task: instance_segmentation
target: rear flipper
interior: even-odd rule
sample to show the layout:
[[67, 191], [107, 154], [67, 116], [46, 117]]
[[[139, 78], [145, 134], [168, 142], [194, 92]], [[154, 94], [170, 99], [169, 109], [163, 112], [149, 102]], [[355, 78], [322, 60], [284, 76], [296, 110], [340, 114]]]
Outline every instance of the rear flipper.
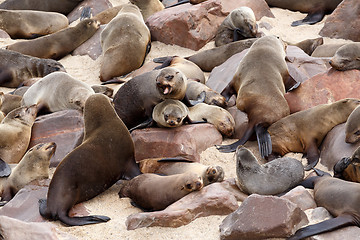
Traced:
[[174, 157], [162, 158], [157, 161], [158, 162], [186, 162], [191, 163], [195, 161], [192, 161], [187, 158], [180, 156], [176, 156], [178, 157]]
[[113, 84], [116, 83], [121, 84], [127, 81], [125, 81], [125, 80], [117, 78], [112, 78], [114, 79], [111, 79], [107, 81], [101, 83], [101, 85]]
[[170, 66], [172, 61], [175, 56], [169, 56], [167, 57], [162, 57], [153, 59], [153, 62], [157, 63], [161, 63], [163, 64], [154, 68], [155, 69], [160, 69]]
[[234, 143], [229, 145], [216, 145], [216, 147], [219, 151], [224, 153], [235, 152], [237, 147], [240, 145], [244, 145], [248, 140], [250, 138], [254, 131], [254, 129], [253, 127], [249, 127], [246, 131], [241, 139]]
[[260, 125], [256, 125], [255, 128], [259, 149], [262, 158], [268, 157], [272, 152], [272, 146], [271, 137], [266, 128]]
[[9, 165], [7, 164], [9, 163], [7, 163], [0, 158], [0, 177], [8, 177], [11, 173], [11, 169]]
[[301, 20], [295, 21], [291, 24], [292, 27], [297, 26], [305, 24], [314, 24], [321, 21], [323, 18], [325, 14], [322, 10], [321, 12], [319, 12], [309, 13], [305, 18]]
[[81, 21], [85, 19], [90, 19], [91, 17], [91, 9], [88, 5], [87, 7], [84, 7], [81, 13], [80, 20]]

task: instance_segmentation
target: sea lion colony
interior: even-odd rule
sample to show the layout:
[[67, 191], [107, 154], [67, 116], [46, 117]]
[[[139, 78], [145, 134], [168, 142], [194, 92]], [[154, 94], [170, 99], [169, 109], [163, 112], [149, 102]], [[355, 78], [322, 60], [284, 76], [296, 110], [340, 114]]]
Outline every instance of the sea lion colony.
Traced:
[[[99, 27], [105, 15], [109, 24], [102, 38], [104, 54], [112, 53], [101, 62], [102, 70], [99, 82], [122, 76], [142, 66], [150, 49], [150, 33], [141, 17], [144, 9], [151, 15], [154, 11], [166, 11], [154, 0], [146, 4], [128, 3], [116, 7], [115, 13], [103, 13], [80, 21], [76, 27], [60, 30], [56, 33], [33, 32], [25, 29], [15, 29], [17, 25], [12, 26], [11, 31], [22, 31], [21, 35], [10, 35], [14, 37], [31, 37], [35, 40], [21, 40], [9, 45], [8, 50], [2, 49], [3, 60], [10, 59], [7, 63], [0, 63], [0, 87], [20, 87], [33, 77], [41, 77], [23, 95], [22, 101], [17, 100], [16, 104], [9, 103], [14, 99], [4, 96], [12, 94], [15, 89], [0, 94], [0, 112], [4, 118], [1, 123], [0, 156], [1, 189], [9, 186], [4, 178], [19, 181], [17, 173], [10, 175], [8, 163], [20, 162], [28, 148], [30, 133], [21, 130], [31, 128], [37, 110], [37, 115], [69, 109], [76, 109], [84, 114], [85, 124], [83, 138], [79, 140], [79, 146], [72, 150], [59, 165], [51, 179], [48, 198], [39, 200], [40, 213], [45, 218], [60, 221], [67, 225], [84, 225], [110, 221], [109, 217], [98, 215], [79, 217], [70, 217], [68, 212], [75, 204], [94, 198], [120, 180], [119, 197], [130, 197], [136, 206], [147, 211], [161, 210], [193, 191], [201, 191], [207, 184], [223, 181], [226, 174], [220, 166], [193, 165], [179, 156], [168, 158], [161, 156], [143, 174], [135, 160], [134, 143], [128, 130], [151, 120], [153, 109], [158, 104], [164, 104], [166, 99], [182, 101], [181, 105], [185, 108], [181, 121], [187, 116], [213, 124], [221, 133], [221, 128], [224, 114], [230, 123], [231, 129], [222, 135], [230, 137], [236, 124], [226, 109], [227, 104], [222, 96], [211, 89], [194, 83], [204, 81], [202, 72], [198, 79], [187, 76], [186, 71], [194, 72], [186, 62], [192, 61], [191, 55], [185, 59], [170, 57], [168, 64], [128, 80], [112, 97], [99, 94], [67, 73], [65, 68], [54, 60], [40, 61], [38, 57], [60, 59], [92, 36]], [[274, 36], [265, 36], [251, 41], [246, 48], [252, 46], [234, 76], [237, 97], [236, 102], [238, 109], [251, 114], [249, 128], [241, 145], [254, 136], [266, 142], [266, 146], [258, 144], [263, 157], [271, 155], [275, 160], [262, 165], [265, 159], [259, 159], [243, 146], [230, 148], [238, 151], [235, 155], [239, 190], [249, 194], [255, 193], [275, 195], [286, 191], [300, 183], [304, 175], [304, 168], [293, 159], [279, 157], [293, 149], [304, 154], [312, 164], [307, 170], [313, 169], [318, 161], [312, 158], [319, 155], [319, 146], [327, 133], [334, 125], [344, 122], [350, 114], [360, 103], [358, 99], [342, 100], [331, 108], [322, 107], [326, 113], [309, 108], [312, 112], [299, 126], [291, 120], [279, 122], [290, 115], [284, 97], [288, 75], [285, 59], [286, 43]], [[346, 63], [358, 69], [359, 59], [358, 43], [347, 46], [350, 50], [341, 50], [335, 53], [330, 63], [336, 69], [345, 71], [351, 68], [338, 68], [334, 65], [348, 53], [357, 55], [346, 59]], [[34, 5], [32, 11], [42, 11], [67, 12], [73, 1], [65, 1], [63, 6], [56, 10], [59, 4], [44, 0], [47, 7]], [[113, 29], [118, 20], [125, 15], [140, 22], [118, 32]], [[201, 111], [192, 104], [214, 104], [207, 94], [213, 93], [221, 97], [221, 103]], [[297, 145], [288, 139], [300, 137], [301, 147], [287, 147], [291, 150], [272, 152], [280, 145]], [[115, 38], [117, 43], [136, 44], [124, 52], [110, 44]], [[311, 134], [311, 130], [301, 126], [319, 127], [325, 121], [332, 122], [330, 127], [318, 129], [321, 133]], [[7, 0], [0, 4], [0, 9], [10, 9], [16, 14], [16, 5], [12, 0]], [[200, 61], [216, 62], [216, 51], [209, 51]], [[115, 68], [113, 58], [126, 59], [122, 63], [124, 71]], [[44, 48], [40, 49], [22, 42], [35, 42], [37, 38]], [[274, 83], [262, 78], [269, 72], [278, 79]], [[190, 84], [195, 95], [195, 99], [188, 99], [187, 88]], [[264, 121], [281, 108], [285, 110], [274, 119]], [[26, 175], [35, 175], [36, 168], [24, 169]], [[352, 113], [352, 128], [358, 127]], [[228, 50], [226, 59], [237, 52]], [[229, 45], [238, 38], [231, 39], [223, 45]], [[170, 116], [157, 114], [166, 121]], [[264, 61], [265, 52], [272, 61]], [[85, 163], [87, 155], [92, 157], [90, 162]], [[61, 198], [67, 189], [71, 194]], [[30, 55], [15, 54], [18, 50]], [[351, 105], [344, 110], [344, 105], [350, 101]], [[275, 141], [271, 141], [275, 134], [280, 134]], [[176, 131], [174, 125], [166, 131]], [[161, 168], [163, 172], [156, 171], [153, 166]], [[277, 182], [270, 179], [278, 174]], [[7, 193], [6, 197], [2, 196], [2, 200], [10, 200]], [[192, 124], [192, 121], [185, 121], [182, 125]], [[13, 129], [20, 129], [20, 134], [16, 134]], [[279, 129], [291, 135], [286, 137]], [[319, 124], [314, 120], [321, 117]], [[312, 146], [303, 145], [310, 141]], [[71, 42], [71, 48], [64, 46]], [[63, 182], [67, 188], [60, 188]], [[139, 38], [145, 38], [138, 42], [134, 42]], [[250, 71], [248, 66], [256, 66]], [[168, 124], [158, 124], [159, 128]], [[170, 176], [160, 176], [164, 172]], [[257, 63], [263, 60], [266, 65]], [[82, 40], [72, 41], [76, 37]], [[7, 21], [5, 14], [2, 21]], [[98, 172], [90, 168], [98, 168]], [[196, 66], [200, 72], [201, 66]]]

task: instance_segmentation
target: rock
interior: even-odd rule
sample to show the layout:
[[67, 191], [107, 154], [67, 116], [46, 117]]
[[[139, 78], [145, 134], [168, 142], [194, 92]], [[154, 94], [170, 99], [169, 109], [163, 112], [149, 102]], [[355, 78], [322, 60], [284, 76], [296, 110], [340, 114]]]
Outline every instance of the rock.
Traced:
[[9, 34], [5, 31], [1, 29], [0, 30], [0, 38], [11, 38]]
[[248, 196], [240, 192], [235, 183], [235, 179], [230, 179], [225, 181], [211, 184], [198, 191], [192, 192], [176, 202], [172, 204], [162, 211], [136, 213], [129, 216], [126, 221], [127, 230], [133, 230], [138, 228], [158, 226], [165, 227], [179, 227], [187, 224], [199, 217], [203, 217], [213, 215], [226, 215], [234, 211], [238, 208], [238, 201], [242, 201]]
[[138, 162], [144, 159], [150, 158], [183, 156], [195, 161], [200, 162], [200, 153], [206, 149], [216, 144], [221, 144], [222, 140], [222, 136], [214, 126], [208, 123], [204, 124], [195, 124], [185, 125], [175, 128], [148, 128], [134, 131], [131, 133], [135, 146], [135, 160]]
[[348, 98], [360, 98], [360, 93], [358, 90], [360, 87], [360, 71], [358, 70], [338, 71], [332, 68], [324, 73], [319, 74], [302, 83], [298, 88], [293, 91], [286, 93], [285, 97], [288, 102], [290, 108], [290, 112], [292, 113], [307, 109], [315, 106], [320, 104], [331, 103], [341, 99]]
[[102, 31], [105, 27], [107, 25], [101, 25], [100, 27], [91, 38], [86, 41], [78, 47], [71, 53], [73, 56], [76, 55], [81, 55], [79, 56], [87, 55], [94, 60], [96, 60], [102, 53], [102, 49], [100, 41], [100, 36]]
[[78, 140], [82, 135], [83, 130], [84, 126], [83, 117], [79, 111], [75, 110], [65, 110], [57, 112], [40, 116], [36, 120], [32, 128], [32, 134], [29, 146], [29, 148], [39, 143], [55, 142], [57, 146], [55, 153], [50, 160], [50, 167], [54, 167], [71, 151], [77, 146]]
[[240, 139], [244, 134], [248, 126], [248, 118], [247, 114], [239, 110], [236, 106], [233, 106], [227, 109], [231, 115], [232, 115], [235, 121], [235, 131], [233, 136], [231, 137]]
[[247, 6], [253, 9], [254, 12], [257, 19], [259, 19], [266, 14], [266, 16], [274, 17], [264, 0], [256, 1], [256, 2], [249, 0], [209, 0], [202, 3], [194, 5], [189, 4], [189, 3], [163, 10], [154, 14], [147, 19], [147, 24], [151, 32], [152, 40], [159, 41], [169, 44], [174, 44], [195, 50], [198, 50], [213, 39], [218, 28], [227, 15], [234, 9], [240, 6]]
[[107, 9], [112, 7], [112, 5], [109, 0], [84, 0], [75, 8], [67, 15], [69, 22], [70, 23], [79, 19], [84, 8], [86, 7], [90, 7], [91, 9], [91, 15], [94, 16], [99, 13]]
[[308, 209], [315, 208], [317, 207], [316, 203], [312, 195], [302, 186], [299, 186], [294, 188], [281, 197], [284, 198], [285, 198], [296, 204], [300, 209], [304, 211]]
[[320, 163], [328, 168], [328, 170], [333, 170], [334, 165], [344, 157], [351, 157], [354, 151], [360, 146], [360, 142], [355, 143], [353, 144], [349, 144], [345, 142], [345, 123], [336, 126], [327, 134], [322, 143], [320, 147]]
[[360, 40], [360, 20], [359, 16], [360, 12], [360, 2], [357, 0], [343, 0], [337, 7], [330, 16], [328, 16], [324, 24], [324, 26], [319, 33], [321, 36], [333, 38], [337, 38], [348, 39], [359, 42]]
[[303, 211], [293, 203], [286, 199], [273, 196], [263, 196], [256, 194], [252, 194], [246, 199], [237, 210], [225, 218], [220, 226], [220, 233], [221, 239], [255, 239], [288, 237], [296, 232], [299, 228], [308, 223], [307, 217]]
[[315, 224], [323, 221], [329, 219], [333, 218], [329, 212], [323, 207], [317, 207], [313, 209], [309, 209], [304, 212], [307, 214], [309, 222], [309, 225]]

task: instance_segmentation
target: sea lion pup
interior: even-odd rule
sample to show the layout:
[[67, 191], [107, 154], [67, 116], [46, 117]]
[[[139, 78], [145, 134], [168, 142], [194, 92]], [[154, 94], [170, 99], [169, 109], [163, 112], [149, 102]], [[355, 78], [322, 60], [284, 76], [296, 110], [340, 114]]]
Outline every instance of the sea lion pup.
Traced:
[[274, 123], [267, 129], [271, 137], [273, 153], [270, 159], [275, 155], [283, 155], [289, 152], [302, 152], [308, 161], [308, 166], [305, 167], [305, 170], [309, 170], [316, 166], [318, 162], [320, 154], [318, 148], [322, 142], [327, 133], [335, 126], [346, 121], [348, 117], [355, 108], [360, 105], [360, 101], [357, 99], [343, 99], [333, 103], [327, 104], [322, 104], [303, 111], [297, 112], [285, 117]]
[[256, 37], [257, 33], [257, 28], [256, 19], [254, 13], [251, 8], [247, 7], [240, 7], [231, 11], [230, 13], [224, 20], [218, 28], [215, 37], [215, 46], [221, 46], [229, 43], [235, 41], [242, 40], [248, 38], [252, 38]]
[[74, 78], [67, 73], [61, 72], [54, 72], [41, 79], [31, 86], [25, 93], [22, 100], [22, 106], [29, 106], [35, 104], [37, 105], [38, 111], [43, 110], [53, 112], [69, 109], [73, 109], [81, 111], [83, 110], [86, 101], [89, 96], [95, 93], [93, 89], [87, 84], [81, 81]]
[[237, 183], [240, 189], [249, 195], [254, 193], [264, 195], [274, 195], [282, 193], [296, 186], [303, 180], [304, 174], [304, 170], [301, 162], [296, 159], [287, 157], [276, 159], [263, 165], [259, 164], [256, 158], [250, 150], [242, 146], [238, 146], [235, 154], [236, 164]]
[[358, 107], [353, 110], [353, 111], [349, 116], [346, 122], [345, 127], [345, 142], [350, 144], [355, 143], [360, 140], [360, 125], [359, 121], [360, 117], [360, 107]]
[[320, 38], [310, 39], [308, 39], [301, 41], [297, 43], [291, 43], [285, 42], [289, 45], [296, 46], [303, 50], [304, 52], [310, 56], [312, 56], [312, 54], [315, 50], [316, 49], [321, 45], [322, 45], [324, 41], [322, 37], [318, 37]]
[[339, 48], [329, 62], [331, 66], [337, 70], [345, 71], [347, 70], [356, 69], [360, 70], [360, 44], [359, 42], [355, 42], [353, 43], [349, 43]]
[[3, 183], [0, 187], [1, 201], [10, 201], [18, 191], [26, 185], [33, 181], [42, 179], [49, 178], [49, 165], [50, 159], [53, 155], [57, 145], [53, 142], [49, 143], [40, 143], [34, 146], [27, 151], [19, 163], [12, 171], [8, 178], [4, 179]]
[[[65, 28], [69, 25], [67, 17], [62, 14], [53, 12], [47, 12], [27, 10], [6, 10], [0, 9], [0, 28], [7, 32], [11, 38], [33, 38], [53, 33]], [[21, 19], [21, 21], [18, 20]]]
[[149, 119], [152, 115], [153, 109], [155, 105], [166, 99], [182, 100], [184, 98], [186, 90], [186, 78], [184, 74], [177, 69], [168, 67], [158, 70], [154, 70], [135, 77], [126, 82], [116, 93], [113, 100], [115, 109], [120, 118], [122, 119], [126, 126], [130, 129]]
[[49, 35], [43, 36], [35, 39], [29, 40], [20, 41], [13, 44], [7, 46], [6, 49], [16, 51], [28, 55], [41, 58], [49, 58], [57, 60], [60, 59], [71, 52], [95, 34], [100, 25], [96, 20], [89, 19], [85, 19], [73, 27], [69, 27]]
[[360, 227], [360, 210], [359, 206], [360, 196], [360, 184], [346, 181], [326, 175], [322, 176], [323, 177], [316, 176], [312, 179], [314, 187], [314, 198], [318, 207], [323, 207], [329, 211], [335, 218], [329, 219], [322, 222], [299, 229], [292, 237], [288, 238], [290, 240], [299, 240], [311, 236], [349, 226], [356, 226]]
[[339, 43], [335, 44], [325, 44], [317, 47], [311, 55], [313, 57], [333, 57], [336, 52], [340, 47], [345, 45], [345, 43]]
[[146, 21], [151, 15], [164, 9], [164, 5], [158, 0], [128, 0], [133, 4], [134, 4], [139, 7], [140, 10], [144, 20], [146, 23]]
[[179, 174], [187, 172], [193, 172], [197, 174], [202, 177], [203, 182], [204, 186], [208, 185], [215, 182], [220, 182], [224, 180], [224, 176], [225, 174], [223, 168], [220, 166], [208, 166], [182, 158], [158, 158], [156, 159], [147, 159], [140, 161], [139, 166], [142, 173], [154, 173], [162, 175], [170, 175]]
[[120, 179], [130, 179], [140, 174], [139, 168], [134, 159], [134, 144], [128, 131], [123, 123], [114, 110], [108, 97], [102, 94], [94, 94], [89, 97], [86, 102], [84, 112], [84, 117], [85, 135], [82, 143], [66, 156], [60, 163], [56, 169], [50, 183], [46, 201], [45, 199], [39, 199], [39, 210], [41, 215], [45, 218], [51, 220], [58, 220], [67, 225], [74, 226], [99, 223], [108, 221], [109, 217], [103, 216], [68, 217], [68, 212], [75, 204], [86, 201], [100, 194], [110, 187]]
[[347, 181], [356, 182], [360, 183], [360, 147], [354, 151], [354, 152], [351, 157], [345, 157], [335, 164], [333, 168], [334, 173], [334, 177], [335, 177], [346, 180]]
[[130, 3], [124, 5], [116, 16], [106, 26], [101, 33], [101, 45], [103, 53], [103, 57], [100, 69], [100, 80], [104, 82], [115, 77], [124, 75], [140, 67], [143, 63], [147, 54], [150, 50], [151, 38], [149, 29], [145, 24], [139, 8], [135, 5]]
[[61, 71], [66, 72], [66, 71], [62, 64], [52, 59], [43, 59], [35, 57], [25, 55], [21, 53], [14, 51], [4, 49], [0, 49], [0, 86], [13, 88], [18, 87], [23, 84], [27, 80], [33, 78], [43, 77], [52, 72]]
[[[228, 87], [221, 93], [226, 97], [232, 96], [233, 91], [237, 93], [236, 105], [239, 110], [247, 113], [249, 121], [248, 127], [243, 136], [240, 140], [230, 145], [216, 147], [223, 152], [231, 152], [235, 151], [237, 146], [245, 144], [255, 130], [260, 150], [261, 156], [266, 156], [271, 153], [271, 139], [266, 129], [273, 123], [290, 114], [289, 107], [284, 97], [285, 91], [285, 83], [289, 77], [288, 69], [285, 60], [286, 55], [285, 50], [285, 45], [281, 40], [274, 36], [264, 36], [253, 43], [253, 44], [238, 66], [237, 71]], [[266, 58], [261, 56], [267, 56]]]
[[152, 113], [152, 117], [159, 127], [168, 127], [172, 128], [181, 126], [183, 123], [184, 119], [188, 117], [189, 111], [189, 110], [185, 104], [178, 100], [170, 99], [165, 99], [165, 100], [155, 106]]
[[343, 0], [265, 0], [270, 7], [277, 7], [294, 11], [298, 11], [308, 13], [308, 14], [305, 18], [301, 20], [295, 21], [290, 26], [298, 26], [304, 24], [314, 24], [321, 21], [325, 15], [332, 12]]
[[205, 84], [205, 76], [203, 71], [194, 63], [181, 57], [177, 56], [171, 56], [169, 57], [156, 58], [152, 60], [157, 63], [162, 63], [162, 65], [155, 68], [156, 69], [160, 69], [166, 67], [172, 67], [178, 69], [189, 79], [198, 79], [201, 83]]
[[31, 133], [31, 129], [36, 117], [36, 107], [37, 106], [33, 105], [29, 107], [21, 107], [14, 110], [7, 114], [0, 124], [0, 159], [1, 159], [8, 163], [18, 163], [24, 155], [28, 147], [30, 141]]
[[160, 176], [156, 174], [146, 173], [140, 175], [124, 183], [119, 192], [119, 197], [129, 197], [137, 207], [147, 211], [157, 211], [162, 210], [191, 192], [200, 190], [203, 186], [203, 182], [201, 178], [198, 174], [191, 172], [186, 172], [186, 173], [164, 176]]
[[213, 105], [209, 105], [205, 103], [199, 103], [192, 107], [189, 107], [189, 118], [193, 121], [201, 121], [203, 120], [214, 125], [221, 134], [226, 136], [228, 137], [232, 136], [235, 130], [235, 122], [231, 114], [226, 110], [218, 106]]

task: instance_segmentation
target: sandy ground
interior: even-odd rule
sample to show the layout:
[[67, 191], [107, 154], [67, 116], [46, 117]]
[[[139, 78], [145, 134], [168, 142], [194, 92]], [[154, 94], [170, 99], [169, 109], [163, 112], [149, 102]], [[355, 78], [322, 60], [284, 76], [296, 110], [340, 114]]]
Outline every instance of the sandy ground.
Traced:
[[[226, 216], [213, 216], [200, 218], [185, 226], [177, 228], [166, 228], [160, 227], [144, 228], [128, 231], [126, 229], [125, 222], [128, 215], [139, 212], [140, 210], [130, 205], [129, 199], [119, 199], [118, 194], [119, 186], [115, 185], [104, 193], [93, 199], [85, 203], [86, 208], [93, 214], [97, 214], [109, 216], [112, 219], [107, 223], [77, 227], [64, 227], [58, 222], [54, 222], [58, 229], [74, 236], [79, 239], [95, 240], [102, 239], [208, 239], [219, 239], [219, 225]], [[275, 18], [270, 18], [264, 17], [257, 23], [259, 24], [263, 22], [272, 25], [271, 29], [259, 28], [266, 34], [274, 34], [290, 42], [298, 42], [306, 39], [319, 37], [318, 33], [324, 25], [324, 20], [314, 25], [306, 25], [293, 28], [290, 25], [292, 21], [298, 20], [303, 18], [307, 15], [297, 12], [293, 12], [275, 8], [271, 8]], [[60, 60], [69, 74], [76, 78], [85, 82], [91, 85], [100, 83], [99, 76], [101, 57], [95, 61], [87, 56], [73, 56], [69, 55]], [[211, 164], [223, 166], [226, 174], [226, 178], [231, 178], [236, 177], [235, 168], [234, 153], [220, 153], [213, 146], [201, 154], [201, 162], [205, 164]], [[196, 52], [195, 51], [174, 45], [167, 45], [160, 42], [153, 42], [150, 54], [147, 56], [146, 61], [150, 61], [154, 58], [169, 55], [188, 56]], [[257, 146], [255, 142], [250, 142], [245, 145], [258, 154]], [[15, 42], [11, 39], [0, 39], [0, 47]], [[325, 38], [325, 43], [344, 42], [344, 40]], [[110, 0], [114, 6], [119, 4], [126, 3], [128, 0]], [[214, 47], [214, 43], [212, 41], [202, 48], [206, 49]], [[0, 91], [8, 92], [13, 89], [0, 88]], [[300, 159], [302, 154], [290, 154]], [[235, 140], [225, 140], [224, 143], [230, 143]]]

